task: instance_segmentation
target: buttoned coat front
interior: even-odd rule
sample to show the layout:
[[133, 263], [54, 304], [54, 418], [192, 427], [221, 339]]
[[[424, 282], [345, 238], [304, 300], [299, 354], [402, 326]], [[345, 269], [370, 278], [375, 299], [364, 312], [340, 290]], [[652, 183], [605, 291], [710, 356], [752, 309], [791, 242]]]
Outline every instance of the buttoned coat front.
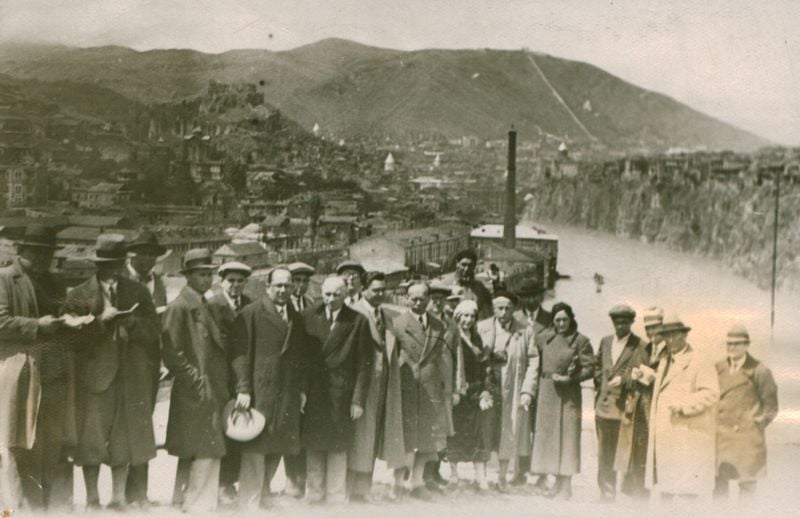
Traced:
[[417, 319], [409, 310], [395, 317], [392, 327], [399, 349], [404, 443], [406, 452], [436, 453], [445, 449], [448, 432], [447, 400], [452, 396], [452, 372], [447, 372], [447, 365], [451, 365], [450, 352], [445, 341], [445, 328], [443, 322], [428, 311], [427, 316], [427, 329], [424, 329]]
[[661, 493], [684, 494], [694, 494], [706, 497], [711, 495], [715, 480], [715, 461], [716, 409], [719, 398], [719, 386], [716, 369], [712, 363], [702, 360], [690, 344], [674, 357], [669, 369], [670, 356], [666, 355], [659, 363], [651, 407], [647, 462], [645, 477], [645, 486]]
[[284, 321], [273, 302], [266, 296], [242, 309], [232, 328], [229, 342], [233, 355], [232, 365], [237, 378], [236, 392], [251, 394], [251, 405], [266, 417], [265, 430], [253, 440], [242, 445], [243, 453], [295, 455], [300, 452], [300, 440], [301, 392], [305, 391], [306, 375], [306, 364], [305, 336], [301, 314], [295, 312], [290, 302], [286, 304], [288, 322]]
[[529, 456], [532, 448], [530, 410], [520, 405], [520, 397], [525, 393], [535, 400], [538, 381], [539, 354], [535, 346], [533, 328], [515, 319], [511, 320], [510, 337], [507, 343], [500, 343], [496, 337], [497, 320], [493, 317], [480, 321], [477, 325], [477, 331], [485, 348], [489, 349], [495, 357], [500, 353], [506, 360], [498, 369], [500, 375], [494, 377], [499, 386], [500, 401], [496, 402], [495, 412], [498, 408], [501, 414], [498, 420], [499, 431], [498, 458], [505, 460], [514, 459], [518, 456]]
[[369, 325], [373, 355], [369, 385], [366, 396], [363, 416], [355, 422], [354, 439], [353, 444], [348, 453], [348, 469], [362, 473], [372, 473], [376, 456], [386, 461], [390, 469], [403, 467], [406, 463], [403, 429], [402, 399], [400, 385], [399, 352], [394, 334], [390, 329], [394, 318], [398, 315], [397, 311], [384, 305], [379, 308], [385, 328], [381, 331], [378, 327], [374, 308], [363, 298], [353, 304], [352, 308], [359, 312], [367, 318]]
[[201, 295], [189, 286], [185, 286], [176, 299], [169, 303], [163, 317], [162, 343], [165, 366], [174, 374], [167, 429], [166, 448], [170, 454], [183, 458], [220, 458], [226, 453], [223, 431], [222, 410], [229, 398], [227, 379], [227, 353], [218, 327]]
[[84, 328], [76, 332], [73, 339], [76, 345], [76, 378], [78, 386], [76, 399], [79, 431], [79, 449], [76, 462], [97, 463], [92, 453], [86, 460], [81, 452], [102, 451], [106, 449], [106, 445], [86, 443], [86, 436], [101, 439], [102, 434], [84, 434], [81, 429], [83, 415], [91, 410], [88, 405], [93, 405], [94, 398], [86, 398], [88, 393], [98, 394], [106, 391], [117, 378], [121, 379], [124, 396], [124, 408], [131, 465], [141, 464], [156, 456], [152, 419], [153, 397], [150, 354], [159, 347], [159, 323], [151, 297], [145, 286], [126, 278], [118, 278], [116, 291], [118, 309], [127, 310], [137, 305], [133, 313], [110, 323], [101, 322], [100, 317], [104, 309], [104, 295], [97, 277], [93, 276], [71, 290], [66, 297], [64, 311], [74, 315], [95, 315], [95, 320]]
[[602, 338], [595, 359], [594, 382], [596, 394], [595, 401], [595, 415], [604, 419], [620, 420], [624, 410], [624, 401], [622, 397], [623, 388], [622, 383], [614, 387], [609, 386], [609, 382], [616, 377], [620, 377], [621, 382], [642, 340], [637, 335], [631, 334], [616, 361], [612, 357], [612, 347], [614, 336], [610, 335]]
[[728, 359], [715, 364], [720, 384], [720, 399], [717, 423], [717, 467], [727, 464], [735, 469], [740, 480], [750, 480], [761, 477], [766, 473], [767, 453], [765, 437], [765, 430], [778, 414], [777, 387], [771, 372], [758, 360], [748, 354], [737, 373], [731, 373]]
[[368, 321], [362, 314], [345, 305], [339, 311], [333, 324], [328, 321], [324, 304], [320, 303], [303, 312], [304, 328], [306, 332], [307, 400], [302, 428], [302, 444], [307, 450], [320, 451], [348, 451], [352, 445], [354, 437], [354, 420], [350, 418], [351, 405], [364, 407], [370, 380], [373, 352]]

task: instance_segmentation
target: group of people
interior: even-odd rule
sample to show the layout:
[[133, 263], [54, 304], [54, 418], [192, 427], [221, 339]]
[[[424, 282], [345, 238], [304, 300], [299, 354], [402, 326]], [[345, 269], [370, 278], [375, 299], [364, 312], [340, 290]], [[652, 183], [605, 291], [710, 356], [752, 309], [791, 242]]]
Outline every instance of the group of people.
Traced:
[[[190, 249], [181, 260], [186, 286], [168, 303], [163, 279], [152, 271], [157, 257], [166, 252], [152, 233], [144, 230], [128, 242], [119, 234], [100, 234], [93, 259], [97, 274], [67, 292], [47, 273], [56, 247], [53, 229], [32, 224], [17, 243], [18, 259], [0, 271], [0, 496], [8, 508], [56, 509], [72, 506], [72, 465], [82, 466], [88, 509], [99, 508], [98, 475], [102, 463], [112, 468], [111, 509], [147, 508], [148, 462], [157, 455], [152, 418], [161, 377], [172, 377], [165, 449], [178, 458], [172, 502], [187, 512], [207, 512], [224, 503], [245, 510], [271, 507], [271, 482], [282, 460], [287, 478], [285, 493], [313, 503], [371, 502], [374, 465], [379, 458], [395, 473], [388, 498], [430, 500], [442, 487], [460, 485], [459, 463], [474, 465], [474, 490], [506, 492], [534, 476], [533, 491], [547, 497], [569, 499], [572, 476], [580, 472], [582, 382], [594, 379], [599, 486], [604, 499], [614, 499], [618, 477], [626, 494], [642, 498], [652, 491], [664, 497], [726, 493], [730, 480], [738, 479], [742, 493], [751, 493], [767, 462], [763, 431], [777, 413], [777, 390], [769, 370], [747, 353], [748, 331], [737, 326], [728, 333], [728, 358], [710, 368], [687, 342], [689, 327], [653, 308], [645, 313], [646, 340], [631, 333], [636, 311], [624, 304], [609, 311], [615, 333], [602, 339], [596, 353], [568, 304], [557, 302], [548, 313], [541, 305], [545, 289], [535, 278], [526, 278], [512, 291], [499, 284], [489, 289], [473, 277], [478, 256], [470, 249], [457, 253], [455, 285], [414, 281], [407, 289], [407, 308], [386, 304], [386, 276], [348, 260], [322, 281], [319, 301], [306, 293], [315, 268], [301, 262], [272, 268], [263, 286], [250, 281], [251, 269], [238, 261], [215, 265], [208, 249]], [[493, 453], [500, 464], [496, 479], [488, 481], [486, 465]], [[449, 463], [449, 478], [440, 475], [443, 461]]]

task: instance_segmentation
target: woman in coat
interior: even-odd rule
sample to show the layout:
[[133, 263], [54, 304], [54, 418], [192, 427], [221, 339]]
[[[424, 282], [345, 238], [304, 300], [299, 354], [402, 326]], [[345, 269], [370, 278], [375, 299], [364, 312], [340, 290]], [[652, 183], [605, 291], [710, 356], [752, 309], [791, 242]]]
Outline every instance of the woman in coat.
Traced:
[[492, 303], [495, 316], [480, 322], [477, 328], [483, 344], [491, 351], [490, 368], [490, 379], [492, 399], [492, 413], [494, 417], [492, 447], [497, 452], [499, 463], [497, 491], [507, 492], [507, 481], [506, 476], [509, 465], [513, 462], [513, 482], [524, 480], [524, 472], [519, 468], [528, 464], [531, 447], [530, 405], [535, 397], [539, 362], [532, 329], [513, 317], [516, 295], [501, 291], [494, 294]]
[[481, 491], [489, 489], [486, 479], [486, 463], [489, 459], [491, 448], [487, 426], [491, 428], [490, 414], [481, 408], [481, 399], [485, 403], [489, 398], [486, 367], [488, 363], [488, 350], [484, 348], [476, 329], [478, 305], [473, 300], [466, 300], [459, 303], [454, 310], [455, 325], [449, 329], [447, 341], [450, 348], [454, 351], [456, 360], [453, 415], [455, 434], [447, 440], [447, 454], [450, 465], [450, 484], [458, 484], [458, 471], [457, 466], [459, 462], [472, 462], [475, 470], [475, 481]]
[[592, 378], [594, 363], [592, 346], [588, 338], [576, 331], [578, 327], [572, 308], [564, 302], [552, 306], [553, 326], [535, 337], [540, 357], [540, 375], [531, 472], [557, 477], [554, 486], [547, 491], [546, 496], [569, 499], [571, 495], [571, 476], [580, 472], [580, 442], [582, 405], [581, 382]]

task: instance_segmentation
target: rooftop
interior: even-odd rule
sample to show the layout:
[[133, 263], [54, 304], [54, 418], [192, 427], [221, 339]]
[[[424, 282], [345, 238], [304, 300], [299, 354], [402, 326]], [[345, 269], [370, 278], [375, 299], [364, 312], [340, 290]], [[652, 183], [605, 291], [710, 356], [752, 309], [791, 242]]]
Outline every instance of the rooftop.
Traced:
[[[558, 240], [558, 236], [530, 226], [517, 225], [515, 231], [516, 239], [547, 240]], [[470, 236], [476, 238], [503, 239], [504, 226], [500, 224], [488, 224], [477, 227], [471, 231]]]

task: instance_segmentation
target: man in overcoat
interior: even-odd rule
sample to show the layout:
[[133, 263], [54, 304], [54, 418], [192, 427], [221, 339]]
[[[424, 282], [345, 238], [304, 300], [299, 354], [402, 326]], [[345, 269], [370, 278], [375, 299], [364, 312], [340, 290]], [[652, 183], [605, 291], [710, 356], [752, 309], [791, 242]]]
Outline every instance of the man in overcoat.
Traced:
[[730, 480], [737, 480], [741, 496], [752, 496], [756, 489], [757, 479], [765, 474], [767, 458], [765, 430], [778, 414], [777, 386], [770, 370], [748, 353], [750, 338], [747, 329], [739, 324], [728, 330], [726, 344], [728, 358], [716, 364], [720, 387], [720, 400], [717, 421], [717, 472], [715, 490], [716, 496], [728, 496]]
[[710, 498], [714, 487], [715, 470], [716, 410], [719, 397], [719, 384], [716, 370], [711, 362], [706, 362], [686, 340], [690, 329], [676, 315], [664, 317], [660, 332], [665, 341], [668, 352], [660, 361], [655, 379], [650, 421], [645, 485], [663, 499], [677, 497], [697, 497]]
[[667, 354], [664, 341], [659, 333], [663, 318], [663, 309], [655, 307], [644, 310], [643, 319], [647, 342], [641, 341], [622, 377], [622, 391], [620, 397], [624, 402], [624, 409], [620, 421], [620, 429], [614, 466], [615, 471], [623, 475], [621, 491], [625, 494], [634, 498], [645, 499], [650, 495], [645, 486], [645, 471], [647, 456], [650, 412], [654, 381], [659, 363], [663, 355]]
[[183, 256], [181, 272], [186, 279], [186, 284], [177, 297], [169, 304], [163, 316], [162, 335], [164, 363], [174, 376], [171, 396], [167, 431], [166, 448], [169, 453], [179, 458], [178, 474], [188, 469], [188, 477], [176, 476], [173, 502], [181, 505], [185, 512], [205, 513], [217, 508], [220, 465], [225, 452], [225, 441], [222, 422], [223, 407], [229, 398], [227, 352], [218, 327], [204, 295], [211, 286], [215, 267], [212, 263], [210, 250], [204, 249], [191, 249]]
[[616, 482], [617, 474], [614, 467], [621, 418], [624, 411], [624, 401], [621, 396], [624, 374], [642, 340], [630, 331], [637, 313], [629, 306], [623, 303], [613, 307], [609, 312], [615, 333], [602, 338], [595, 357], [594, 382], [596, 394], [595, 401], [595, 421], [598, 446], [598, 465], [597, 482], [601, 492], [601, 499], [613, 501], [616, 495]]
[[366, 272], [364, 267], [358, 262], [354, 260], [345, 260], [337, 266], [336, 273], [344, 278], [347, 284], [347, 291], [345, 303], [350, 306], [362, 299], [363, 280], [362, 277]]
[[266, 427], [254, 440], [243, 444], [238, 501], [241, 508], [268, 507], [271, 481], [282, 457], [300, 453], [300, 416], [305, 403], [305, 358], [305, 336], [301, 315], [294, 310], [289, 300], [293, 285], [290, 271], [284, 267], [276, 267], [269, 273], [266, 296], [244, 308], [234, 323], [230, 340], [233, 356], [233, 368], [236, 374], [237, 407], [243, 409], [254, 407], [266, 417]]
[[548, 327], [552, 322], [552, 315], [541, 306], [545, 290], [541, 283], [535, 278], [524, 278], [515, 292], [519, 301], [519, 308], [514, 312], [514, 317], [524, 325], [532, 327], [535, 334], [539, 333]]
[[[252, 272], [249, 266], [241, 262], [231, 261], [221, 265], [217, 271], [221, 281], [205, 293], [209, 309], [220, 331], [220, 335], [226, 351], [230, 351], [229, 342], [229, 336], [235, 320], [240, 311], [252, 301], [243, 291]], [[234, 502], [236, 497], [236, 485], [239, 475], [241, 454], [238, 442], [226, 438], [226, 452], [221, 462], [220, 473], [220, 500], [226, 504]], [[232, 369], [232, 365], [228, 361], [228, 375], [229, 397], [234, 398], [236, 394], [235, 389], [235, 375]]]
[[[407, 466], [410, 471], [411, 497], [429, 501], [431, 494], [424, 486], [423, 471], [426, 462], [437, 460], [439, 451], [445, 449], [448, 431], [447, 402], [452, 396], [453, 377], [447, 366], [452, 364], [449, 350], [444, 339], [445, 325], [427, 310], [429, 299], [428, 285], [418, 282], [408, 288], [409, 309], [396, 317], [392, 325], [392, 330], [399, 348], [404, 443], [407, 456]], [[400, 476], [399, 469], [394, 474]]]
[[72, 502], [72, 466], [68, 459], [75, 444], [73, 354], [64, 338], [64, 324], [58, 316], [63, 302], [64, 290], [49, 272], [54, 252], [57, 248], [55, 232], [52, 228], [40, 225], [31, 225], [26, 228], [23, 238], [16, 242], [18, 256], [11, 265], [0, 269], [0, 507], [7, 509], [24, 509], [23, 496], [28, 506], [36, 509], [68, 507]]
[[[354, 440], [348, 455], [348, 480], [350, 501], [369, 501], [375, 461], [376, 457], [385, 460], [389, 469], [405, 468], [406, 460], [402, 421], [402, 406], [398, 349], [390, 327], [397, 312], [384, 304], [386, 284], [385, 274], [378, 272], [370, 272], [365, 275], [363, 297], [351, 307], [367, 317], [370, 329], [373, 356], [370, 382], [367, 389], [363, 417], [355, 421]], [[392, 497], [397, 497], [397, 488], [392, 488]]]
[[123, 276], [127, 251], [124, 237], [118, 234], [102, 234], [97, 237], [96, 249], [92, 257], [97, 269], [96, 274], [69, 292], [65, 302], [65, 313], [76, 315], [94, 315], [94, 320], [78, 332], [76, 357], [78, 446], [75, 461], [82, 466], [87, 495], [87, 508], [99, 508], [98, 477], [101, 463], [110, 465], [112, 474], [112, 494], [110, 509], [122, 509], [126, 507], [125, 493], [129, 467], [146, 465], [155, 455], [155, 442], [152, 420], [153, 397], [151, 356], [159, 347], [159, 322], [150, 294], [144, 286]]
[[346, 499], [347, 452], [352, 447], [355, 421], [362, 418], [370, 377], [373, 351], [368, 321], [363, 315], [344, 304], [346, 286], [343, 277], [328, 277], [322, 284], [322, 302], [304, 312], [303, 319], [307, 337], [306, 346], [308, 361], [307, 401], [302, 429], [302, 443], [306, 451], [306, 501], [314, 503], [324, 500], [330, 503], [343, 503]]
[[[146, 287], [152, 298], [157, 314], [161, 314], [165, 311], [167, 303], [166, 287], [161, 274], [156, 273], [154, 269], [158, 257], [166, 253], [166, 249], [159, 244], [156, 234], [149, 230], [141, 230], [127, 243], [128, 258], [127, 265], [123, 272], [123, 276], [140, 283]], [[128, 504], [145, 508], [149, 507], [149, 501], [147, 497], [148, 479], [148, 465], [130, 466], [126, 489], [126, 497]], [[149, 351], [148, 357], [149, 363], [149, 381], [152, 387], [151, 412], [154, 411], [161, 373], [161, 356], [160, 343], [153, 342], [153, 350]]]

